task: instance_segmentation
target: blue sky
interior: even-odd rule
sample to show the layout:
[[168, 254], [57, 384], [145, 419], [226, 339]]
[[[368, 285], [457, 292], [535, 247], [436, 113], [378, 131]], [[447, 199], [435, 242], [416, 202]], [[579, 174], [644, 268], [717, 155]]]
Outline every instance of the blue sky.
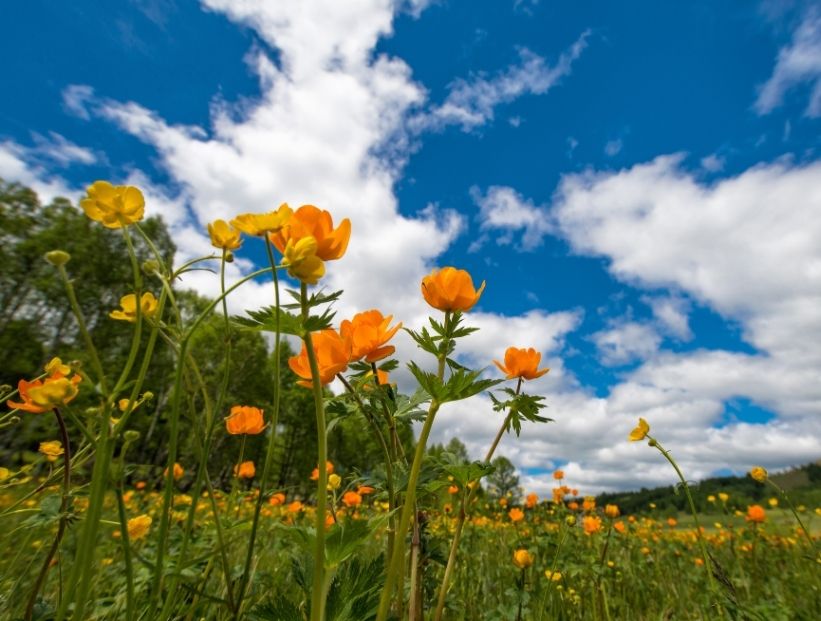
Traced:
[[[484, 366], [510, 345], [539, 347], [553, 371], [531, 387], [547, 396], [556, 424], [526, 429], [519, 441], [505, 440], [501, 449], [520, 468], [530, 489], [548, 491], [550, 469], [562, 464], [574, 484], [591, 491], [659, 484], [672, 480], [648, 449], [623, 441], [638, 416], [644, 416], [695, 478], [762, 465], [778, 468], [821, 458], [821, 358], [817, 353], [821, 280], [821, 10], [810, 2], [486, 2], [369, 0], [361, 3], [133, 0], [128, 2], [14, 3], [0, 22], [0, 52], [7, 61], [0, 107], [0, 177], [29, 183], [46, 198], [59, 194], [76, 197], [98, 177], [143, 187], [152, 213], [162, 213], [176, 234], [182, 258], [208, 253], [205, 222], [278, 205], [314, 203], [354, 222], [350, 254], [329, 270], [328, 285], [347, 289], [339, 316], [378, 306], [411, 326], [421, 324], [427, 312], [417, 293], [419, 278], [434, 266], [456, 265], [489, 282], [473, 320], [483, 329], [461, 352], [465, 360]], [[484, 397], [443, 410], [433, 432], [437, 441], [458, 434], [479, 457], [499, 426]], [[267, 285], [255, 282], [233, 301], [235, 311], [267, 303]], [[232, 276], [248, 270], [263, 254], [248, 243]], [[208, 295], [217, 285], [203, 273], [184, 283]], [[416, 356], [411, 343], [400, 342], [400, 356]]]

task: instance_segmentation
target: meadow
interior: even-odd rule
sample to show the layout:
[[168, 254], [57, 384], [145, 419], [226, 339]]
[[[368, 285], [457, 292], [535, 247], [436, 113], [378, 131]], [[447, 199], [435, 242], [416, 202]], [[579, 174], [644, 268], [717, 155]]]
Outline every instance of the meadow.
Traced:
[[[485, 290], [465, 271], [449, 266], [434, 270], [419, 283], [411, 283], [432, 309], [428, 324], [411, 328], [374, 308], [339, 321], [332, 307], [345, 293], [322, 289], [322, 278], [346, 252], [356, 224], [310, 205], [241, 216], [207, 225], [214, 253], [176, 266], [161, 233], [144, 219], [145, 200], [139, 188], [98, 181], [89, 187], [76, 219], [64, 203], [41, 210], [87, 231], [84, 260], [49, 229], [37, 239], [52, 244], [36, 269], [25, 262], [21, 275], [37, 269], [43, 291], [58, 288], [65, 301], [58, 336], [30, 355], [44, 361], [1, 389], [0, 433], [7, 448], [0, 464], [0, 614], [7, 619], [365, 620], [686, 619], [817, 619], [821, 614], [821, 558], [818, 547], [819, 506], [795, 505], [776, 478], [757, 466], [748, 475], [770, 500], [756, 505], [720, 489], [697, 501], [670, 448], [653, 435], [652, 422], [638, 419], [632, 433], [613, 442], [640, 442], [679, 477], [683, 511], [648, 506], [626, 513], [618, 504], [598, 502], [556, 470], [551, 498], [521, 493], [503, 476], [497, 448], [536, 425], [549, 424], [544, 396], [528, 393], [528, 382], [547, 373], [539, 352], [522, 343], [500, 343], [494, 371], [466, 368], [459, 360], [459, 342], [471, 338], [470, 312]], [[454, 447], [430, 447], [427, 442], [441, 406], [489, 392], [501, 423], [482, 460], [471, 461]], [[252, 278], [270, 283], [270, 304], [237, 317], [229, 314], [226, 299]], [[222, 292], [213, 299], [192, 299], [175, 287], [183, 275], [211, 265]], [[112, 306], [85, 288], [94, 276], [83, 262], [100, 263], [129, 291]], [[247, 243], [263, 245], [270, 264], [227, 284], [226, 269]], [[392, 338], [405, 328], [419, 348], [419, 361], [396, 361]], [[389, 376], [402, 364], [414, 377], [416, 389], [403, 395]], [[5, 188], [4, 217], [28, 199]], [[29, 244], [40, 232], [21, 226], [15, 243]], [[108, 270], [101, 257], [111, 255], [125, 268]], [[284, 335], [302, 342], [300, 352], [290, 351]], [[265, 352], [262, 333], [270, 335], [272, 355]], [[335, 394], [327, 388], [336, 379], [343, 388]], [[241, 366], [260, 354], [260, 365]]]

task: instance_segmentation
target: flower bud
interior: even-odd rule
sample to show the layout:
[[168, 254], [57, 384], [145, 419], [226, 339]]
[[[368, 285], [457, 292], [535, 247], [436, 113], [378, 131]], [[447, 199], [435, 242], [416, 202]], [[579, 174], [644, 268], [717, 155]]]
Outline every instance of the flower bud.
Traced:
[[153, 392], [149, 391], [145, 391], [142, 396], [142, 401], [148, 401], [153, 400], [154, 396]]
[[650, 439], [648, 442], [648, 446], [656, 448], [658, 445], [657, 441], [654, 439]]
[[565, 521], [567, 525], [571, 527], [575, 526], [577, 519], [575, 515], [570, 515], [566, 517]]
[[62, 250], [54, 250], [46, 253], [44, 258], [48, 262], [54, 266], [59, 267], [64, 265], [69, 262], [71, 258], [70, 254]]
[[7, 384], [4, 384], [0, 385], [0, 395], [4, 395], [12, 391], [13, 387], [11, 385]]
[[129, 429], [124, 432], [124, 439], [126, 443], [131, 443], [135, 442], [140, 439], [140, 434], [138, 431]]
[[159, 273], [160, 269], [160, 265], [158, 261], [150, 259], [143, 262], [142, 267], [143, 272], [148, 275], [151, 275], [155, 273]]
[[234, 260], [234, 255], [231, 251], [226, 251], [225, 254], [224, 261], [227, 263], [232, 263]]

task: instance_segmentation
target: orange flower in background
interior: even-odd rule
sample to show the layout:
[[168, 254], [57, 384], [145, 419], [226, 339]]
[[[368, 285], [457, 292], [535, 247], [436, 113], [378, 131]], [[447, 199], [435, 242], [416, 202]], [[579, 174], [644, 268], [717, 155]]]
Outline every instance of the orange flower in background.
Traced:
[[351, 344], [351, 360], [355, 361], [364, 357], [367, 362], [375, 362], [393, 354], [395, 350], [394, 346], [386, 344], [402, 326], [401, 321], [391, 328], [389, 326], [393, 316], [384, 317], [380, 311], [374, 309], [356, 314], [352, 320], [342, 320], [340, 327], [340, 333], [343, 338], [349, 340]]
[[613, 528], [622, 535], [626, 531], [626, 527], [623, 521], [618, 521], [613, 524]]
[[11, 408], [17, 409], [32, 413], [42, 413], [71, 402], [79, 392], [77, 386], [82, 380], [81, 375], [75, 375], [69, 379], [58, 370], [44, 380], [38, 379], [30, 382], [22, 379], [18, 381], [18, 392], [22, 402], [17, 402], [10, 399], [5, 402]]
[[577, 501], [572, 501], [568, 504], [568, 508], [573, 511], [575, 511], [579, 509], [579, 505]]
[[252, 406], [244, 406], [236, 405], [231, 408], [230, 415], [224, 419], [228, 433], [234, 435], [257, 435], [263, 432], [265, 428], [263, 416], [263, 410]]
[[353, 491], [349, 491], [344, 494], [342, 498], [342, 502], [348, 507], [354, 507], [359, 506], [362, 502], [362, 498], [360, 494]]
[[[174, 480], [180, 480], [184, 475], [185, 471], [181, 464], [175, 462], [173, 469], [173, 476]], [[163, 476], [167, 478], [168, 472], [167, 467], [163, 472]]]
[[357, 489], [357, 493], [361, 495], [366, 495], [371, 494], [376, 490], [372, 487], [368, 486], [361, 486]]
[[277, 210], [261, 214], [254, 214], [248, 213], [240, 215], [230, 221], [230, 225], [242, 232], [249, 235], [256, 236], [260, 236], [279, 231], [290, 221], [293, 213], [291, 209], [287, 204], [283, 203]]
[[212, 246], [216, 248], [229, 251], [238, 249], [242, 245], [241, 231], [233, 227], [223, 220], [217, 218], [213, 223], [209, 223], [207, 226]]
[[752, 505], [748, 507], [747, 513], [745, 519], [750, 522], [757, 523], [763, 523], [766, 519], [766, 513], [763, 507], [759, 505]]
[[276, 506], [283, 505], [286, 499], [286, 494], [279, 492], [281, 493], [276, 493], [272, 495], [272, 496], [269, 500], [269, 505]]
[[[337, 374], [347, 369], [351, 349], [350, 342], [333, 329], [326, 329], [312, 334], [313, 347], [317, 360], [320, 376], [320, 383], [324, 385], [329, 384]], [[296, 384], [312, 389], [312, 376], [308, 359], [306, 346], [303, 341], [302, 349], [299, 355], [289, 358], [288, 363], [292, 371], [301, 378]]]
[[496, 360], [492, 361], [506, 375], [507, 379], [522, 378], [520, 379], [532, 380], [542, 376], [549, 372], [549, 368], [537, 369], [541, 359], [541, 354], [532, 348], [524, 349], [514, 347], [510, 347], [505, 351], [504, 364]]
[[677, 526], [677, 521], [675, 518], [671, 517], [667, 519], [667, 523], [669, 527], [673, 528]]
[[586, 496], [583, 501], [582, 507], [584, 511], [593, 511], [596, 506], [596, 502], [595, 497], [591, 496]]
[[564, 478], [564, 474], [563, 470], [556, 470], [553, 474], [553, 478], [556, 480], [561, 480]]
[[80, 201], [81, 208], [90, 219], [102, 223], [105, 227], [114, 229], [123, 227], [142, 220], [144, 213], [145, 201], [142, 193], [138, 188], [131, 186], [115, 186], [105, 181], [97, 181], [87, 188], [87, 196]]
[[285, 227], [271, 233], [270, 240], [282, 254], [289, 242], [295, 243], [304, 238], [309, 237], [315, 238], [317, 245], [315, 255], [324, 261], [335, 260], [340, 258], [345, 254], [351, 233], [351, 224], [349, 219], [345, 218], [335, 230], [333, 226], [333, 219], [329, 212], [312, 205], [303, 205], [295, 211]]
[[468, 311], [476, 304], [484, 289], [486, 284], [484, 280], [478, 290], [475, 289], [471, 276], [467, 271], [457, 269], [453, 267], [445, 267], [439, 270], [435, 270], [423, 278], [421, 285], [423, 297], [430, 306], [443, 311]]
[[[326, 472], [328, 475], [333, 474], [334, 470], [333, 462], [327, 461], [326, 464]], [[318, 468], [314, 468], [311, 475], [310, 480], [315, 481], [319, 479], [319, 473]]]
[[287, 513], [295, 513], [299, 512], [303, 510], [303, 502], [296, 500], [287, 505]]
[[526, 508], [530, 509], [534, 508], [538, 503], [539, 499], [538, 495], [534, 493], [530, 493], [526, 498]]
[[590, 535], [598, 533], [602, 530], [602, 520], [597, 516], [587, 516], [583, 518], [582, 523], [585, 534]]
[[244, 461], [238, 466], [234, 466], [234, 475], [241, 479], [250, 479], [254, 478], [255, 474], [255, 466], [253, 461]]
[[533, 564], [533, 558], [527, 549], [519, 549], [514, 552], [513, 557], [513, 561], [514, 565], [520, 569], [525, 569], [529, 567]]
[[620, 513], [619, 507], [614, 504], [607, 504], [605, 507], [605, 515], [612, 519], [619, 517]]
[[449, 494], [454, 495], [458, 493], [459, 491], [459, 487], [455, 485], [450, 485], [447, 490]]
[[511, 521], [515, 523], [523, 520], [525, 516], [524, 512], [520, 509], [515, 507], [509, 511], [508, 515]]

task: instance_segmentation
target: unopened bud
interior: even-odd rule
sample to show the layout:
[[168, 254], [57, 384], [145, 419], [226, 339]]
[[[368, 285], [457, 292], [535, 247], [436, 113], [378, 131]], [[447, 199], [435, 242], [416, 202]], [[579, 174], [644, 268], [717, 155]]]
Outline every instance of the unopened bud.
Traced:
[[160, 265], [158, 261], [152, 259], [144, 261], [142, 265], [142, 269], [145, 274], [151, 275], [160, 271]]
[[570, 515], [566, 517], [565, 521], [568, 526], [575, 526], [577, 520], [575, 515]]
[[224, 261], [228, 263], [232, 263], [234, 260], [234, 256], [232, 252], [226, 250], [225, 254]]
[[150, 391], [145, 391], [142, 396], [142, 400], [145, 401], [149, 401], [153, 399], [154, 397], [154, 393]]
[[140, 433], [135, 430], [129, 429], [124, 432], [123, 436], [126, 443], [132, 443], [137, 441], [140, 437]]
[[648, 440], [648, 446], [653, 447], [657, 447], [658, 445], [657, 441], [655, 439], [652, 439]]
[[45, 260], [54, 266], [59, 267], [64, 265], [69, 262], [71, 258], [70, 254], [62, 250], [55, 250], [45, 253]]

